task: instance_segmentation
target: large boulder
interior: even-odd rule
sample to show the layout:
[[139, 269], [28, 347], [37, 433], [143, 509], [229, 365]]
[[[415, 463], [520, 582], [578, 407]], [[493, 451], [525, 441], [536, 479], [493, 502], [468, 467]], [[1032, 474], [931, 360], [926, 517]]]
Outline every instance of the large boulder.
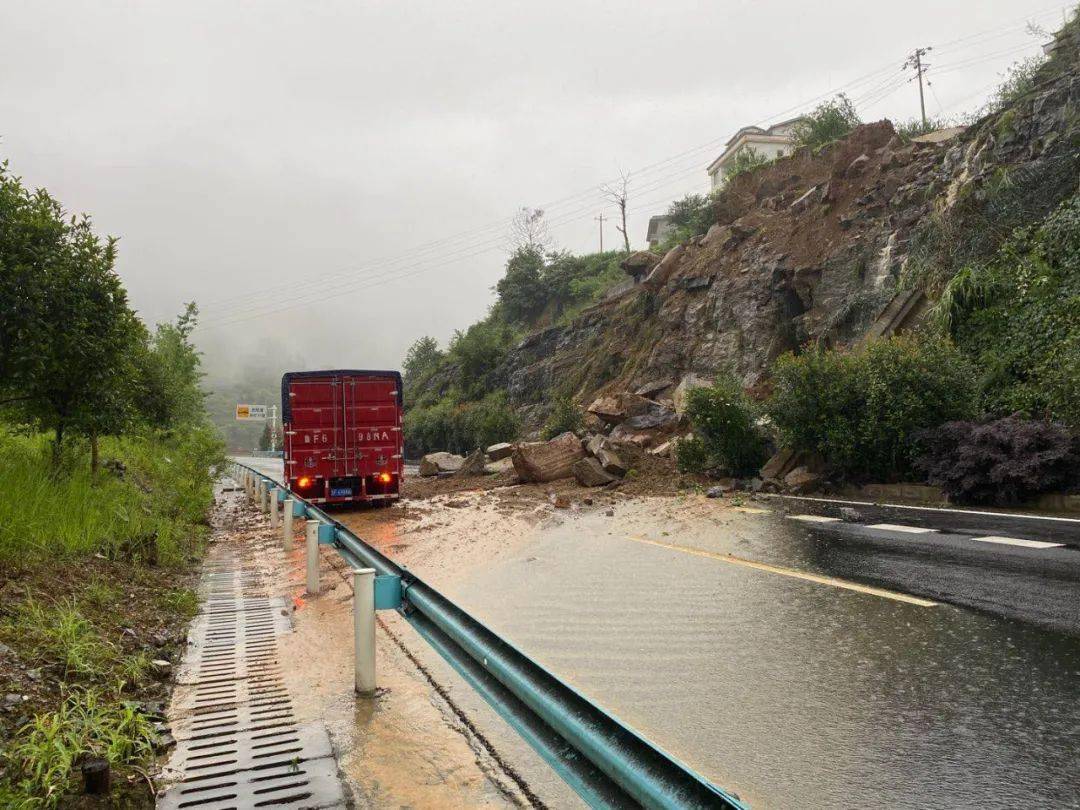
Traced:
[[628, 469], [620, 457], [614, 450], [607, 447], [603, 447], [598, 450], [595, 457], [604, 471], [612, 475], [620, 477], [624, 476]]
[[521, 480], [527, 482], [544, 482], [572, 476], [574, 463], [585, 456], [580, 440], [572, 433], [567, 432], [546, 442], [523, 443], [516, 446], [512, 455], [513, 466]]
[[591, 456], [579, 460], [573, 464], [572, 469], [573, 475], [580, 484], [587, 487], [601, 486], [615, 482], [616, 477], [606, 472], [599, 461]]
[[802, 494], [813, 491], [821, 484], [822, 477], [819, 473], [813, 472], [805, 466], [800, 466], [788, 473], [783, 480], [786, 489], [795, 494]]
[[487, 447], [486, 452], [488, 458], [492, 461], [498, 461], [502, 459], [508, 458], [512, 455], [514, 446], [510, 443], [502, 442]]
[[458, 470], [453, 473], [453, 475], [462, 477], [469, 476], [477, 476], [484, 475], [486, 471], [485, 466], [487, 459], [484, 451], [478, 448], [466, 458]]
[[619, 265], [626, 274], [634, 278], [635, 282], [639, 282], [650, 273], [657, 264], [661, 261], [661, 257], [649, 251], [636, 251], [625, 258]]
[[685, 252], [685, 246], [680, 244], [670, 250], [645, 279], [643, 285], [651, 291], [655, 292], [664, 286], [679, 264]]
[[642, 396], [627, 392], [617, 394], [601, 396], [594, 400], [586, 410], [609, 424], [617, 424], [628, 418], [646, 414], [658, 407], [656, 403]]
[[457, 472], [462, 466], [465, 460], [462, 456], [445, 452], [436, 452], [425, 455], [421, 458], [419, 466], [419, 475], [425, 477], [435, 476], [441, 473]]
[[639, 396], [654, 400], [656, 396], [675, 384], [670, 378], [662, 378], [648, 381], [636, 389], [634, 393]]
[[485, 474], [491, 475], [509, 473], [514, 470], [511, 458], [507, 457], [497, 461], [493, 461], [485, 465], [484, 470]]

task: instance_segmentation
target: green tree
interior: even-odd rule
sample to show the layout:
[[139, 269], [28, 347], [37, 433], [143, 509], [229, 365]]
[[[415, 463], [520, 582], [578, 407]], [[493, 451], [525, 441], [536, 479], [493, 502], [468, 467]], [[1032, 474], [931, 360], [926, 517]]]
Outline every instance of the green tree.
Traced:
[[46, 344], [44, 317], [48, 287], [42, 283], [65, 257], [72, 223], [66, 223], [62, 207], [43, 190], [32, 192], [25, 188], [18, 177], [11, 174], [6, 161], [0, 164], [0, 402], [19, 401], [28, 394], [24, 387], [26, 375], [31, 373]]
[[404, 376], [407, 382], [413, 382], [427, 375], [436, 368], [444, 356], [434, 337], [424, 336], [411, 343], [403, 363]]
[[508, 325], [496, 318], [489, 318], [474, 324], [464, 331], [456, 331], [450, 343], [450, 356], [457, 365], [457, 384], [466, 399], [477, 399], [495, 388], [491, 378], [493, 373], [514, 339], [514, 333]]
[[499, 304], [506, 319], [512, 323], [530, 324], [542, 311], [547, 301], [546, 290], [541, 278], [544, 268], [544, 257], [542, 252], [537, 246], [523, 246], [514, 251], [507, 262], [505, 275], [496, 284]]
[[794, 125], [793, 132], [798, 145], [816, 148], [846, 136], [856, 127], [862, 123], [852, 102], [845, 94], [841, 94], [819, 105], [806, 117]]
[[200, 388], [204, 375], [201, 369], [201, 355], [190, 340], [198, 320], [198, 306], [193, 302], [189, 302], [174, 323], [158, 324], [153, 335], [148, 337], [137, 357], [138, 377], [137, 393], [139, 414], [146, 423], [155, 428], [169, 430], [206, 421], [206, 393]]
[[11, 380], [17, 391], [16, 412], [25, 421], [54, 432], [54, 460], [59, 464], [65, 439], [72, 433], [89, 438], [93, 449], [91, 464], [96, 467], [98, 436], [122, 433], [133, 417], [132, 398], [133, 363], [144, 329], [127, 303], [126, 293], [115, 273], [115, 240], [109, 239], [103, 244], [93, 232], [86, 217], [69, 224], [61, 247], [35, 275], [39, 299], [36, 305], [35, 320], [34, 357], [14, 360], [18, 371]]

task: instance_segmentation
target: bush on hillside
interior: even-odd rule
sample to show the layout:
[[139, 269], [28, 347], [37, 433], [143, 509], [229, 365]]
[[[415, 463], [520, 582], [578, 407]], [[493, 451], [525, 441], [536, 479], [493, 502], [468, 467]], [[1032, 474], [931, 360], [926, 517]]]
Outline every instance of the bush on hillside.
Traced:
[[456, 331], [450, 342], [449, 349], [450, 358], [457, 366], [457, 385], [465, 398], [470, 400], [479, 399], [496, 388], [492, 377], [493, 373], [515, 340], [515, 334], [509, 326], [497, 318], [489, 316], [486, 320], [477, 322], [464, 331]]
[[658, 248], [662, 253], [676, 245], [706, 233], [711, 226], [717, 222], [717, 199], [719, 191], [715, 190], [708, 195], [690, 194], [671, 203], [666, 213], [674, 230]]
[[950, 342], [941, 339], [908, 335], [870, 342], [852, 351], [811, 350], [801, 355], [782, 355], [773, 367], [774, 392], [767, 408], [787, 447], [821, 455], [833, 471], [858, 480], [900, 480], [912, 474], [915, 434], [953, 420], [975, 416], [975, 373], [970, 363]]
[[713, 471], [735, 476], [754, 475], [765, 461], [767, 441], [757, 424], [758, 413], [736, 379], [723, 377], [712, 386], [693, 389], [688, 393], [686, 412], [694, 431], [694, 439], [677, 442], [676, 459], [681, 470], [692, 472]]
[[958, 503], [1000, 505], [1022, 503], [1042, 493], [1067, 488], [1080, 483], [1080, 444], [1061, 423], [1025, 419], [1015, 415], [987, 422], [953, 421], [919, 435], [918, 440], [923, 450], [915, 462], [915, 469], [925, 474], [929, 483], [941, 487], [951, 501]]
[[1075, 429], [1080, 426], [1080, 321], [1080, 195], [1075, 195], [1052, 212], [1038, 228], [1017, 228], [990, 261], [966, 265], [948, 283], [935, 309], [938, 323], [951, 334], [959, 347], [973, 358], [980, 368], [979, 388], [983, 409], [991, 415], [1002, 416], [1017, 412], [1030, 417], [1048, 417], [1062, 420]]
[[562, 396], [555, 400], [540, 434], [544, 440], [548, 440], [567, 432], [575, 432], [581, 428], [584, 416], [582, 409], [568, 396]]
[[927, 134], [951, 126], [950, 122], [945, 119], [936, 119], [930, 116], [925, 122], [920, 118], [913, 118], [906, 121], [899, 122], [895, 127], [898, 136], [905, 142], [910, 142], [912, 138]]
[[793, 132], [797, 145], [816, 148], [844, 137], [862, 123], [852, 102], [846, 95], [841, 93], [834, 98], [824, 102], [817, 107], [794, 126]]
[[1036, 75], [1047, 60], [1045, 56], [1039, 55], [1025, 58], [1013, 63], [1003, 75], [1002, 81], [991, 95], [989, 100], [983, 108], [982, 113], [987, 114], [997, 112], [1019, 100], [1034, 88]]
[[771, 162], [772, 160], [754, 148], [746, 146], [740, 149], [724, 168], [724, 179], [730, 180], [740, 175], [754, 170]]
[[677, 469], [681, 472], [700, 474], [707, 473], [711, 467], [710, 456], [704, 441], [699, 436], [690, 436], [679, 438], [674, 445], [674, 454]]
[[406, 383], [411, 384], [428, 375], [436, 368], [444, 356], [435, 338], [425, 335], [412, 343], [407, 351], [402, 367]]
[[414, 458], [431, 452], [442, 451], [465, 454], [494, 443], [516, 439], [520, 431], [520, 422], [515, 412], [506, 402], [505, 395], [500, 392], [488, 396], [477, 402], [458, 403], [451, 399], [444, 399], [431, 406], [413, 408], [406, 413], [404, 421], [404, 436], [407, 456]]

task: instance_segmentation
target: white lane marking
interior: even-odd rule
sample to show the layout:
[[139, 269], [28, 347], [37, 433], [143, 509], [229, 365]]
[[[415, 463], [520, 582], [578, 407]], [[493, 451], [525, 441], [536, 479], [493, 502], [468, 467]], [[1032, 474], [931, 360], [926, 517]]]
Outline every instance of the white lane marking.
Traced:
[[1001, 518], [1013, 518], [1050, 521], [1080, 524], [1080, 518], [1071, 518], [1043, 515], [1023, 514], [959, 509], [955, 508], [919, 506], [915, 505], [825, 498], [817, 497], [762, 493], [762, 497], [848, 505], [874, 507], [884, 507], [917, 511], [927, 511], [957, 514], [964, 514], [986, 516]]
[[1048, 542], [998, 536], [975, 537], [975, 541], [990, 543], [1002, 544], [1041, 549], [1057, 547], [1063, 547], [1065, 544]]
[[933, 533], [934, 529], [896, 524], [881, 523], [869, 525], [868, 528], [889, 531], [917, 534]]
[[818, 523], [827, 523], [840, 522], [840, 518], [831, 517], [808, 514], [801, 514], [799, 515], [789, 515], [789, 519]]

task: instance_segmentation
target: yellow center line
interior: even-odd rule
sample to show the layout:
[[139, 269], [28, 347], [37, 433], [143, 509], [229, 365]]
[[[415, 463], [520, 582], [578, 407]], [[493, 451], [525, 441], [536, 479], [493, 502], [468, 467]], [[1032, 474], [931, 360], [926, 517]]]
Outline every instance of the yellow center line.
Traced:
[[802, 580], [880, 597], [923, 607], [938, 606], [936, 602], [906, 594], [829, 577], [754, 561], [727, 554], [721, 554], [700, 549], [661, 542], [638, 536], [626, 536], [629, 540], [736, 565]]

